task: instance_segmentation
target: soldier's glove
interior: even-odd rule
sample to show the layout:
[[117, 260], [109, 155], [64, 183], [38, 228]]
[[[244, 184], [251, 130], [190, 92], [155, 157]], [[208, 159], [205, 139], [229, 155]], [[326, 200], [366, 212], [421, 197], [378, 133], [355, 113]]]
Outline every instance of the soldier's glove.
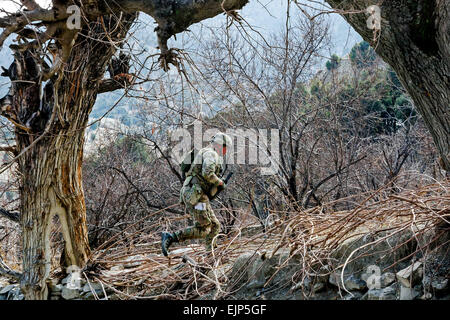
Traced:
[[218, 186], [217, 187], [217, 193], [222, 191], [226, 188], [226, 184], [224, 183], [223, 183]]
[[226, 184], [222, 179], [220, 183], [217, 187], [218, 191], [220, 191], [218, 190], [222, 191], [226, 188]]

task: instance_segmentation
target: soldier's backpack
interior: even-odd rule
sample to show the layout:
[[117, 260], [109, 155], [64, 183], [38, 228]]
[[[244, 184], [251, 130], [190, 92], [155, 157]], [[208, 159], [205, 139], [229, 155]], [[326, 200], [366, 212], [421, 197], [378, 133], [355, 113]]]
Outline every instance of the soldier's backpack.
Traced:
[[182, 174], [183, 181], [186, 177], [186, 175], [189, 171], [191, 167], [194, 162], [194, 160], [197, 155], [199, 151], [199, 150], [195, 149], [195, 148], [186, 154], [184, 158], [180, 164], [180, 167]]

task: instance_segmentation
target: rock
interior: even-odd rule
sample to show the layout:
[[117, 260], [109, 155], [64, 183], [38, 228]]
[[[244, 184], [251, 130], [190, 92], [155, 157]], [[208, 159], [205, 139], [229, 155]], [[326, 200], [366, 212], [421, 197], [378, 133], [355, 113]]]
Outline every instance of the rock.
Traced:
[[349, 276], [351, 277], [346, 278], [344, 282], [345, 286], [346, 289], [350, 291], [357, 290], [364, 290], [366, 287], [366, 283], [362, 280], [353, 275]]
[[412, 300], [418, 297], [420, 294], [416, 289], [408, 287], [401, 285], [400, 288], [400, 300]]
[[[348, 239], [341, 243], [337, 249], [331, 254], [330, 261], [334, 261], [332, 267], [334, 268], [345, 263], [350, 254], [356, 250], [356, 252], [347, 263], [345, 269], [345, 274], [353, 274], [359, 277], [368, 267], [373, 266], [381, 270], [389, 267], [398, 261], [411, 255], [415, 250], [416, 241], [412, 230], [405, 230], [405, 231], [391, 236], [386, 239], [381, 240], [377, 242], [378, 239], [387, 238], [389, 231], [373, 234], [369, 234], [362, 236], [357, 236]], [[396, 248], [395, 251], [391, 249]], [[381, 276], [381, 273], [377, 275]]]
[[111, 271], [115, 272], [124, 270], [124, 266], [122, 265], [118, 265], [111, 267], [110, 271]]
[[325, 284], [322, 282], [318, 282], [313, 285], [313, 289], [312, 289], [314, 293], [320, 292], [321, 290], [325, 288]]
[[393, 283], [395, 282], [396, 277], [394, 273], [388, 272], [387, 273], [383, 273], [380, 278], [380, 284], [382, 288], [388, 287], [389, 286]]
[[61, 284], [57, 284], [55, 285], [49, 285], [49, 290], [51, 294], [54, 294], [59, 293], [59, 295], [60, 295], [63, 288], [63, 285]]
[[24, 296], [21, 292], [19, 286], [17, 285], [16, 287], [9, 291], [7, 296], [7, 300], [24, 300]]
[[343, 300], [363, 300], [364, 296], [368, 295], [367, 294], [367, 293], [363, 295], [361, 292], [355, 291], [357, 292], [353, 292], [350, 294], [346, 294], [348, 295], [344, 296]]
[[397, 286], [398, 285], [394, 284], [390, 286], [382, 289], [370, 289], [367, 294], [367, 300], [395, 300], [397, 299], [396, 294], [397, 290]]
[[7, 295], [9, 292], [10, 291], [19, 286], [18, 284], [11, 284], [13, 285], [9, 285], [5, 287], [1, 290], [0, 291], [0, 295]]
[[439, 278], [441, 279], [438, 279], [431, 281], [431, 286], [434, 290], [439, 292], [444, 290], [447, 289], [448, 285], [448, 279], [443, 278]]
[[341, 286], [342, 288], [341, 281], [341, 276], [340, 272], [334, 271], [330, 274], [329, 279], [329, 283], [337, 287]]
[[0, 301], [5, 300], [6, 300], [6, 296], [4, 295], [0, 295]]
[[[96, 300], [95, 296], [93, 292], [85, 292], [84, 294], [83, 292], [82, 299], [85, 300]], [[98, 295], [96, 296], [100, 298], [100, 296]]]
[[47, 284], [50, 296], [51, 295], [56, 295], [60, 296], [63, 288], [65, 283], [66, 284], [67, 284], [68, 278], [67, 276], [66, 278], [61, 281], [64, 281], [64, 284], [60, 283], [59, 284], [59, 279], [51, 279], [47, 281]]
[[262, 280], [259, 279], [255, 279], [245, 286], [249, 289], [253, 289], [262, 288], [264, 286], [265, 282], [262, 278]]
[[434, 296], [430, 293], [425, 293], [424, 295], [419, 298], [422, 300], [431, 300], [433, 297]]
[[235, 280], [231, 285], [234, 287], [239, 287], [244, 283], [249, 280], [249, 275], [251, 278], [251, 271], [262, 265], [261, 253], [257, 252], [252, 253], [246, 253], [238, 257], [235, 261], [232, 268], [232, 275], [234, 275], [230, 278]]
[[315, 278], [316, 282], [324, 283], [324, 284], [328, 283], [330, 275], [330, 267], [327, 265], [323, 266], [318, 270], [318, 271], [315, 276], [316, 276]]
[[320, 292], [324, 287], [325, 289], [325, 283], [321, 281], [319, 283], [319, 278], [317, 277], [315, 278], [316, 282], [312, 283], [311, 279], [308, 275], [304, 280], [303, 282], [299, 282], [292, 287], [291, 286], [291, 291], [295, 291], [301, 288], [306, 289], [304, 290], [310, 291], [314, 293]]
[[390, 286], [382, 289], [384, 295], [391, 295], [396, 296], [398, 289], [399, 285], [395, 283]]
[[69, 288], [66, 286], [64, 286], [62, 290], [62, 297], [66, 300], [72, 300], [80, 297], [80, 293], [78, 289]]
[[[299, 255], [290, 256], [290, 250], [287, 248], [280, 248], [273, 256], [269, 253], [261, 252], [263, 253], [256, 252], [246, 253], [238, 257], [234, 262], [229, 279], [228, 286], [228, 290], [237, 290], [236, 295], [242, 298], [255, 295], [254, 291], [260, 289], [265, 283], [268, 286], [290, 279], [299, 271], [298, 267], [301, 261]], [[280, 293], [274, 293], [275, 296]], [[266, 282], [270, 279], [269, 283]]]
[[[362, 280], [358, 278], [354, 275], [350, 275], [345, 278], [344, 283], [346, 289], [350, 291], [357, 290], [364, 290], [366, 287], [366, 283]], [[329, 283], [337, 287], [339, 287], [343, 288], [342, 283], [341, 277], [341, 273], [336, 271], [332, 273], [331, 274], [329, 278]]]
[[145, 262], [146, 257], [142, 255], [134, 255], [136, 256], [131, 256], [125, 259], [125, 263], [126, 262], [123, 266], [125, 267], [123, 268], [131, 268], [139, 266], [143, 263]]
[[396, 275], [397, 279], [401, 284], [404, 287], [411, 288], [416, 284], [419, 282], [423, 275], [423, 273], [422, 262], [419, 261], [399, 271]]
[[101, 283], [95, 282], [90, 282], [85, 284], [82, 290], [84, 292], [89, 292], [94, 291], [103, 292], [103, 287]]
[[368, 300], [384, 300], [382, 299], [381, 299], [382, 293], [382, 289], [371, 289], [366, 293], [368, 294], [367, 299]]

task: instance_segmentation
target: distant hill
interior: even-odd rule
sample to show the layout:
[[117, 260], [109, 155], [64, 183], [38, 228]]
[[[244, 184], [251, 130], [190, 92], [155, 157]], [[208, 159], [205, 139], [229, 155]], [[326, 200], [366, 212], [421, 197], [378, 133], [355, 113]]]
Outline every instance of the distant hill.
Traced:
[[[285, 1], [263, 0], [258, 1], [252, 1], [239, 12], [243, 18], [256, 30], [264, 36], [267, 36], [282, 29], [285, 23], [286, 5]], [[355, 43], [362, 40], [339, 15], [329, 15], [330, 23], [332, 47], [332, 53], [337, 53], [340, 57], [346, 55]], [[141, 61], [144, 61], [145, 57], [156, 52], [156, 36], [153, 31], [154, 25], [153, 19], [147, 15], [141, 14], [135, 35], [133, 40], [138, 48], [146, 51], [141, 55]], [[98, 118], [106, 113], [122, 95], [122, 90], [111, 93], [107, 93], [99, 95], [91, 115], [93, 120]], [[124, 121], [129, 121], [130, 108], [135, 102], [131, 99], [124, 99], [105, 117]], [[190, 27], [192, 33], [198, 32], [202, 26], [217, 26], [223, 23], [226, 19], [224, 15], [220, 15]], [[11, 52], [8, 47], [11, 42], [10, 38], [0, 52], [0, 66], [8, 67], [12, 61]], [[4, 96], [9, 87], [9, 79], [4, 78], [0, 78], [0, 96]], [[179, 48], [182, 47], [183, 36], [181, 34], [176, 41], [172, 39], [169, 44]], [[195, 43], [191, 44], [195, 47]]]

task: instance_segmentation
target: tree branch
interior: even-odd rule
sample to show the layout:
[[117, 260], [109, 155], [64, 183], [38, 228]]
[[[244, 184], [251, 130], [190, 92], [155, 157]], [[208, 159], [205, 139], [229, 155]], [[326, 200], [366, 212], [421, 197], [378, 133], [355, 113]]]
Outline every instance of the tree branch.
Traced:
[[33, 0], [21, 0], [22, 5], [23, 5], [29, 10], [43, 9]]
[[110, 79], [104, 79], [100, 81], [98, 90], [98, 94], [115, 91], [116, 90], [123, 89], [127, 86], [122, 82], [118, 81], [114, 79], [108, 78]]

